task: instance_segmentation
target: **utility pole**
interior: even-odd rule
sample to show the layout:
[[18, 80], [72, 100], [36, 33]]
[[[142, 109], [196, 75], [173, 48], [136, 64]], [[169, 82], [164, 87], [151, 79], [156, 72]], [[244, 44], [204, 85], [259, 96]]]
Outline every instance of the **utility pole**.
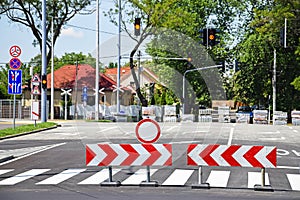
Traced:
[[117, 114], [121, 113], [120, 112], [120, 77], [121, 61], [121, 0], [119, 0], [118, 7], [119, 5], [119, 14], [118, 31], [118, 59], [117, 76], [117, 93], [116, 91], [117, 95]]
[[95, 87], [96, 92], [95, 97], [95, 120], [99, 120], [99, 86], [99, 39], [100, 41], [99, 36], [99, 0], [97, 0], [96, 7], [96, 13], [97, 17], [96, 22], [96, 56], [96, 70]]
[[274, 58], [273, 73], [273, 118], [272, 116], [273, 125], [275, 125], [275, 123], [274, 114], [276, 110], [276, 49], [274, 49]]
[[51, 103], [50, 114], [51, 116], [50, 117], [52, 121], [54, 118], [54, 19], [53, 21], [54, 17], [55, 16], [52, 16], [51, 31], [52, 35], [51, 33], [51, 49], [52, 47], [51, 54], [51, 89], [50, 87], [51, 93]]
[[75, 118], [77, 121], [78, 113], [77, 109], [78, 99], [77, 100], [78, 93], [78, 60], [76, 60], [76, 64], [75, 67], [76, 65], [75, 74], [75, 101], [74, 112]]
[[[47, 19], [46, 12], [46, 0], [43, 0], [42, 3], [42, 71], [41, 69], [42, 75], [46, 75], [47, 73], [46, 69], [47, 67], [47, 56], [46, 58], [47, 50], [46, 43], [47, 39], [46, 24], [46, 17]], [[41, 122], [47, 122], [47, 88], [41, 88]]]

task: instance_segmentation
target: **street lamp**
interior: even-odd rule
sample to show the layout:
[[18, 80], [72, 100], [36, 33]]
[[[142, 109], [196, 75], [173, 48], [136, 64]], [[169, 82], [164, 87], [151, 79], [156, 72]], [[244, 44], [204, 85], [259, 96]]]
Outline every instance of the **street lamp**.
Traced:
[[185, 104], [184, 106], [185, 98], [185, 81], [186, 83], [185, 77], [188, 72], [197, 71], [216, 68], [222, 67], [222, 65], [212, 65], [214, 66], [209, 66], [205, 67], [192, 69], [188, 70], [185, 71], [183, 77], [183, 97], [182, 95], [183, 99], [182, 103], [183, 111], [183, 116], [185, 113]]

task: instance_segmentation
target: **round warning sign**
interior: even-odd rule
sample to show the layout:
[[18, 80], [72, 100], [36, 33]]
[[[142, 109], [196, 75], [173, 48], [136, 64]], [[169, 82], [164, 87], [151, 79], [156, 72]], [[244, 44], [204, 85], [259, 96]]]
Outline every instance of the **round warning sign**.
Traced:
[[10, 55], [13, 57], [17, 57], [21, 55], [21, 51], [22, 52], [20, 47], [16, 45], [12, 46], [11, 46], [9, 50]]
[[20, 68], [22, 64], [20, 60], [21, 59], [19, 59], [15, 57], [11, 59], [9, 63], [10, 68], [14, 70], [16, 70], [20, 69]]
[[135, 132], [136, 132], [136, 136], [139, 141], [143, 143], [154, 143], [159, 139], [161, 132], [159, 124], [155, 121], [151, 119], [143, 119], [137, 124]]

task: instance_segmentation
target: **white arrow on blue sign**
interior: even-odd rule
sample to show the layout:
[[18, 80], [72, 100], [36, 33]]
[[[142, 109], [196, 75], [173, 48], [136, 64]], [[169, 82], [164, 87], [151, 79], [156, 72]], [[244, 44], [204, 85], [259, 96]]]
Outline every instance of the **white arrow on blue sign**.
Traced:
[[8, 70], [8, 94], [22, 94], [22, 70]]

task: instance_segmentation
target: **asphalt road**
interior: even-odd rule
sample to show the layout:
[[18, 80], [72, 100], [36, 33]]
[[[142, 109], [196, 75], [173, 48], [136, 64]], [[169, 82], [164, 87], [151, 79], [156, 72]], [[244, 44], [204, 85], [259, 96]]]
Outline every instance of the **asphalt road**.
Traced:
[[[62, 127], [25, 136], [5, 140], [0, 142], [0, 156], [12, 155], [16, 158], [0, 163], [0, 197], [4, 199], [127, 199], [162, 199], [181, 199], [185, 198], [196, 199], [300, 199], [300, 193], [299, 184], [292, 182], [299, 179], [300, 165], [300, 127], [290, 126], [281, 126], [216, 123], [166, 123], [160, 124], [162, 136], [157, 143], [171, 143], [173, 147], [173, 166], [167, 167], [151, 168], [152, 173], [151, 179], [158, 182], [159, 187], [141, 187], [137, 184], [124, 184], [120, 187], [114, 188], [99, 186], [99, 183], [88, 185], [80, 183], [105, 169], [104, 167], [85, 167], [85, 144], [104, 142], [111, 143], [139, 143], [135, 134], [136, 123], [89, 123], [77, 121], [62, 123]], [[212, 144], [216, 143], [222, 144], [262, 145], [277, 146], [278, 150], [277, 162], [279, 166], [275, 169], [267, 169], [267, 180], [275, 192], [262, 192], [254, 191], [250, 184], [249, 177], [254, 175], [259, 177], [260, 169], [256, 168], [226, 167], [203, 167], [203, 180], [212, 182], [212, 188], [203, 190], [191, 189], [191, 185], [198, 183], [198, 168], [186, 165], [186, 148], [189, 143]], [[143, 167], [134, 167], [130, 169], [134, 174], [129, 174], [128, 168], [115, 167], [116, 172], [112, 178], [123, 183], [132, 176], [140, 175], [146, 177]], [[180, 179], [187, 179], [181, 183], [174, 181], [174, 186], [164, 185], [165, 181], [174, 174]], [[214, 181], [221, 178], [224, 174], [229, 176], [226, 185], [217, 185]], [[214, 173], [217, 178], [211, 178]]]

